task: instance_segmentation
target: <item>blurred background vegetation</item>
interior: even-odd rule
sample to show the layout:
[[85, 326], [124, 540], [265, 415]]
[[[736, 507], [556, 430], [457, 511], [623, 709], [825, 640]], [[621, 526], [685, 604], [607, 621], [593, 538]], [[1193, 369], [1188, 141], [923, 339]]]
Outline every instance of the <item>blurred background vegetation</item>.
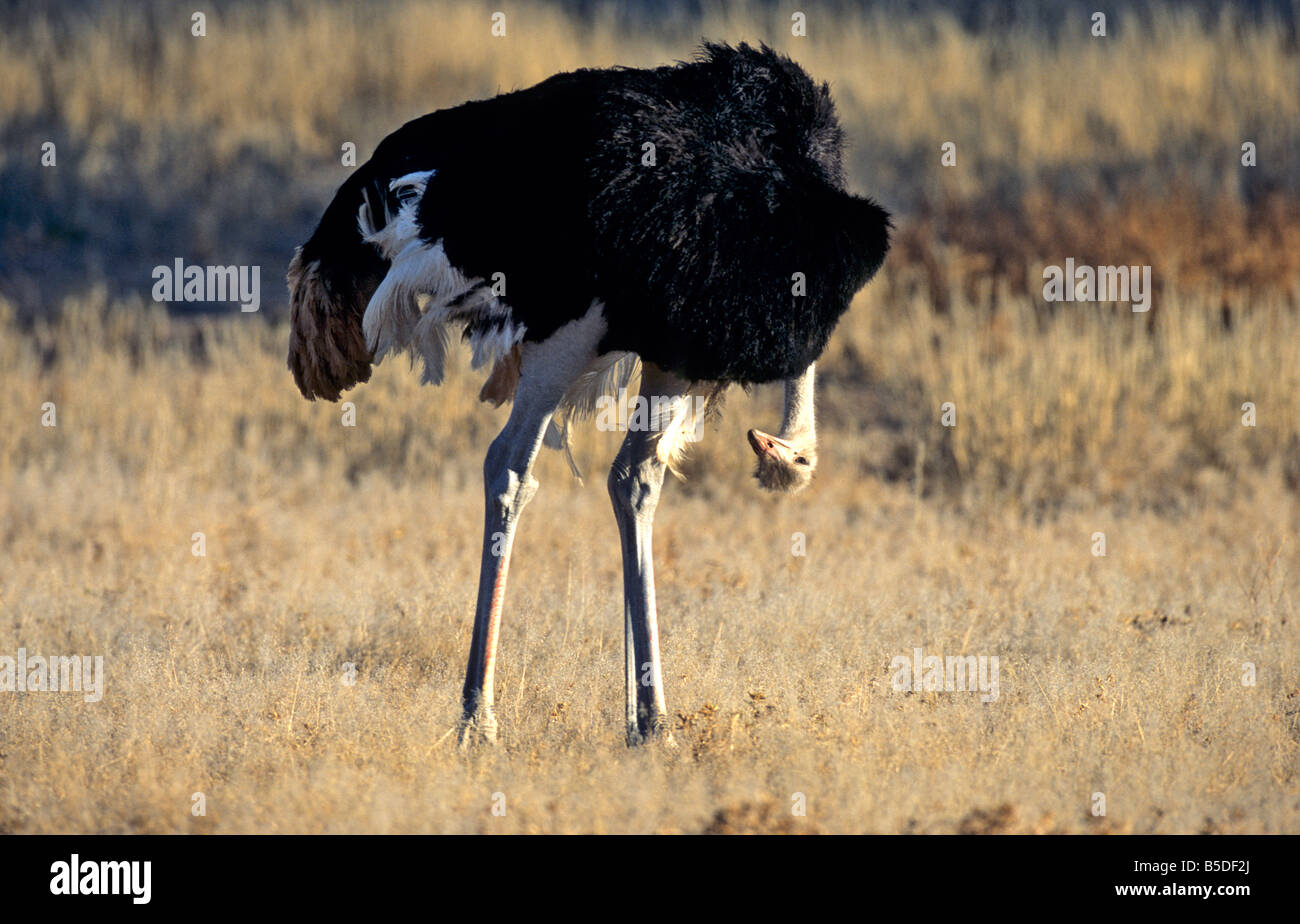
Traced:
[[[1092, 35], [1092, 9], [1084, 3], [800, 3], [808, 35], [792, 37], [789, 3], [513, 3], [504, 39], [490, 34], [493, 1], [228, 3], [206, 10], [206, 37], [191, 35], [193, 5], [150, 0], [130, 3], [7, 4], [0, 22], [0, 292], [16, 336], [78, 302], [120, 312], [149, 300], [152, 267], [174, 261], [262, 267], [262, 317], [273, 326], [285, 318], [283, 270], [345, 175], [340, 147], [355, 142], [359, 162], [396, 126], [427, 111], [534, 83], [558, 71], [584, 66], [653, 65], [691, 57], [701, 39], [770, 43], [831, 84], [847, 131], [850, 185], [896, 213], [896, 240], [884, 271], [841, 328], [825, 364], [824, 414], [865, 438], [860, 462], [865, 473], [914, 483], [918, 492], [953, 489], [1055, 504], [1072, 494], [1165, 503], [1249, 469], [1275, 468], [1292, 488], [1300, 477], [1297, 279], [1300, 272], [1300, 71], [1295, 3], [1129, 3], [1107, 14], [1105, 38]], [[1126, 305], [1049, 305], [1041, 299], [1042, 267], [1068, 258], [1088, 264], [1151, 264], [1156, 287], [1153, 311], [1134, 315]], [[956, 401], [962, 422], [955, 430], [938, 427], [938, 406]], [[205, 305], [220, 324], [247, 324], [230, 305]], [[1239, 426], [1246, 400], [1260, 408], [1255, 431]], [[57, 145], [57, 167], [41, 166], [41, 144]], [[941, 166], [943, 143], [956, 144], [957, 166]], [[1246, 141], [1257, 145], [1257, 167], [1240, 163]], [[287, 377], [264, 384], [288, 392]]]

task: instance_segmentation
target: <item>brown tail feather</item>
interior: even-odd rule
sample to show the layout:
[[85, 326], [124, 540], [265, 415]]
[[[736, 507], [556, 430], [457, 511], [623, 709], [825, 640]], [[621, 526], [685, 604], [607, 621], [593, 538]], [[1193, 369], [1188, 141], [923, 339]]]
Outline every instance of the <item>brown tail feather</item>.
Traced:
[[319, 261], [304, 263], [300, 247], [289, 268], [288, 283], [291, 294], [291, 324], [288, 365], [301, 392], [308, 399], [319, 397], [336, 402], [342, 391], [370, 378], [372, 358], [362, 331], [362, 320], [368, 298], [368, 293], [332, 291], [322, 274]]

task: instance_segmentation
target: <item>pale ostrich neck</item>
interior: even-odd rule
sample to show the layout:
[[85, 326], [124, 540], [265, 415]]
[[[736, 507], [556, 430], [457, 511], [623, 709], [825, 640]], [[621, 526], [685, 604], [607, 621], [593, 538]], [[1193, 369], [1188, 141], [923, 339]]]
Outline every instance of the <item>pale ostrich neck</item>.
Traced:
[[802, 374], [785, 380], [784, 407], [784, 416], [779, 436], [788, 441], [796, 437], [811, 443], [815, 442], [814, 389], [814, 364], [810, 364]]

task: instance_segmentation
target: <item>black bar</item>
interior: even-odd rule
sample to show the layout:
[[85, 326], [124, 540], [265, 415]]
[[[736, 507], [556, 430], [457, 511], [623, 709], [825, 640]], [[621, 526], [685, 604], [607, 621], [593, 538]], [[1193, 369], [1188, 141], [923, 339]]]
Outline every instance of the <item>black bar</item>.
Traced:
[[[691, 838], [608, 844], [581, 838], [237, 836], [19, 836], [0, 839], [6, 909], [112, 907], [127, 912], [164, 910], [328, 912], [334, 914], [372, 910], [374, 899], [423, 901], [430, 914], [461, 904], [451, 894], [487, 902], [494, 910], [517, 899], [535, 909], [632, 890], [623, 900], [652, 902], [655, 889], [667, 900], [688, 882], [731, 906], [764, 905], [770, 895], [820, 902], [828, 895], [848, 893], [854, 906], [869, 912], [903, 903], [948, 913], [984, 908], [1042, 910], [1044, 898], [1060, 907], [1186, 911], [1192, 904], [1231, 914], [1261, 898], [1279, 901], [1290, 894], [1280, 881], [1296, 843], [1291, 837], [987, 837], [733, 838], [727, 844]], [[53, 894], [52, 884], [75, 853], [84, 877], [88, 861], [119, 861], [149, 861], [149, 901], [137, 904], [127, 881], [117, 895]], [[1118, 894], [1121, 889], [1152, 886], [1155, 894]], [[1187, 894], [1189, 887], [1213, 889], [1210, 895]], [[1225, 886], [1244, 894], [1220, 894]]]

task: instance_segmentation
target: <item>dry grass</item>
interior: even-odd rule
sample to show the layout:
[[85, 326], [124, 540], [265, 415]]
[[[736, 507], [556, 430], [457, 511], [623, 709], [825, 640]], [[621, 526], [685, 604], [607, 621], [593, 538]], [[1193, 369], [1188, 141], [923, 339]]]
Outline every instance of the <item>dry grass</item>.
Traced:
[[[0, 31], [0, 127], [22, 142], [0, 148], [0, 368], [6, 369], [0, 435], [0, 653], [103, 654], [105, 697], [0, 693], [0, 832], [160, 831], [1300, 832], [1300, 548], [1300, 339], [1296, 145], [1300, 68], [1280, 29], [1225, 16], [1207, 25], [1174, 10], [1115, 20], [1112, 39], [959, 29], [951, 18], [810, 9], [811, 37], [792, 41], [779, 9], [744, 5], [637, 27], [605, 10], [579, 21], [550, 6], [518, 5], [505, 43], [490, 40], [483, 9], [440, 2], [384, 4], [364, 18], [340, 4], [228, 5], [202, 41], [188, 37], [189, 9], [168, 3], [108, 5], [89, 18], [54, 12]], [[505, 416], [476, 402], [477, 378], [459, 365], [436, 392], [395, 362], [354, 393], [356, 427], [342, 427], [339, 406], [303, 403], [282, 363], [288, 333], [276, 314], [179, 320], [141, 302], [150, 266], [172, 260], [263, 263], [264, 296], [341, 177], [338, 144], [354, 139], [363, 154], [402, 118], [584, 64], [650, 64], [688, 55], [699, 37], [769, 39], [833, 82], [850, 137], [853, 180], [899, 213], [898, 247], [840, 328], [821, 367], [819, 477], [806, 494], [780, 502], [755, 490], [743, 430], [776, 423], [778, 395], [737, 392], [660, 509], [656, 542], [667, 690], [678, 750], [624, 748], [617, 535], [601, 482], [618, 434], [582, 432], [577, 455], [592, 476], [583, 487], [547, 452], [516, 549], [496, 680], [503, 746], [462, 756], [453, 744], [478, 557], [482, 452]], [[1115, 306], [1042, 304], [1038, 271], [1062, 259], [1154, 264], [1159, 293], [1148, 316]], [[892, 692], [890, 661], [914, 650], [999, 657], [1000, 695]], [[58, 137], [61, 166], [43, 172], [22, 152]], [[1243, 138], [1260, 143], [1261, 165], [1245, 176], [1236, 161]], [[957, 139], [960, 169], [939, 167], [938, 145]], [[57, 313], [55, 266], [76, 291]], [[942, 402], [956, 403], [957, 427], [939, 426]], [[1258, 427], [1241, 426], [1243, 402], [1256, 403]], [[58, 426], [41, 426], [42, 403], [55, 402]], [[207, 816], [190, 814], [194, 792], [207, 795]], [[1093, 533], [1105, 532], [1109, 554], [1093, 556]], [[206, 556], [191, 554], [193, 532], [206, 534]]]
[[[1295, 310], [1278, 298], [1256, 300], [1225, 329], [1217, 297], [1172, 293], [1164, 301], [1164, 309], [1151, 318], [1122, 306], [1072, 305], [1052, 313], [1025, 296], [997, 298], [994, 312], [983, 311], [957, 296], [943, 312], [916, 298], [899, 310], [873, 309], [874, 296], [841, 328], [829, 355], [844, 359], [844, 372], [833, 383], [860, 403], [830, 396], [828, 406], [840, 425], [867, 430], [874, 440], [866, 452], [865, 472], [889, 478], [915, 478], [918, 463], [924, 477], [921, 485], [976, 501], [1013, 497], [1028, 511], [1065, 504], [1093, 508], [1099, 500], [1164, 509], [1195, 499], [1221, 502], [1248, 470], [1273, 467], [1294, 491], [1300, 484], [1300, 322]], [[1242, 424], [1246, 401], [1268, 413], [1253, 429]], [[939, 427], [943, 402], [956, 405], [957, 427]]]
[[[1175, 513], [1076, 502], [1035, 523], [1014, 503], [938, 504], [861, 474], [876, 438], [856, 423], [843, 359], [827, 363], [823, 471], [814, 489], [786, 504], [759, 495], [748, 478], [743, 427], [775, 418], [775, 394], [736, 395], [685, 485], [670, 488], [657, 535], [668, 688], [680, 752], [630, 752], [622, 746], [617, 537], [602, 488], [576, 485], [554, 453], [541, 459], [542, 491], [525, 518], [503, 634], [498, 696], [506, 745], [468, 758], [453, 748], [460, 678], [467, 645], [481, 503], [478, 455], [502, 413], [474, 407], [475, 380], [461, 370], [438, 392], [420, 390], [401, 364], [387, 364], [356, 394], [357, 428], [342, 427], [339, 407], [301, 403], [281, 367], [285, 331], [233, 318], [193, 326], [125, 305], [106, 311], [89, 303], [31, 334], [4, 327], [0, 359], [13, 373], [4, 412], [1, 634], [6, 650], [106, 655], [106, 697], [93, 707], [65, 694], [10, 695], [0, 727], [0, 829], [14, 831], [675, 831], [715, 830], [950, 831], [998, 818], [1007, 830], [1300, 831], [1296, 505], [1276, 468], [1242, 470], [1222, 496], [1190, 495]], [[890, 660], [915, 648], [1000, 657], [1001, 699], [988, 705], [972, 694], [892, 693]], [[1008, 393], [1068, 391], [1014, 351], [1003, 366]], [[996, 440], [1000, 420], [981, 421], [977, 391], [967, 445]], [[612, 451], [613, 434], [591, 434], [580, 455], [595, 469]], [[1149, 414], [1155, 406], [1121, 390], [1110, 397], [1126, 416]], [[923, 325], [886, 343], [898, 361]], [[39, 405], [56, 401], [58, 427], [39, 427]], [[956, 368], [980, 336], [954, 337]], [[1091, 818], [1091, 793], [1107, 793], [1107, 818]], [[189, 815], [191, 793], [207, 794], [208, 816]], [[1259, 665], [1259, 686], [1241, 685], [1244, 661]], [[1090, 555], [1093, 532], [1107, 533], [1108, 556]], [[789, 815], [794, 792], [807, 795], [808, 817]], [[807, 535], [808, 557], [791, 556], [792, 533]], [[194, 531], [207, 534], [207, 557], [190, 554]], [[489, 813], [494, 792], [506, 793], [507, 816]], [[359, 666], [356, 685], [342, 683], [344, 662]]]

